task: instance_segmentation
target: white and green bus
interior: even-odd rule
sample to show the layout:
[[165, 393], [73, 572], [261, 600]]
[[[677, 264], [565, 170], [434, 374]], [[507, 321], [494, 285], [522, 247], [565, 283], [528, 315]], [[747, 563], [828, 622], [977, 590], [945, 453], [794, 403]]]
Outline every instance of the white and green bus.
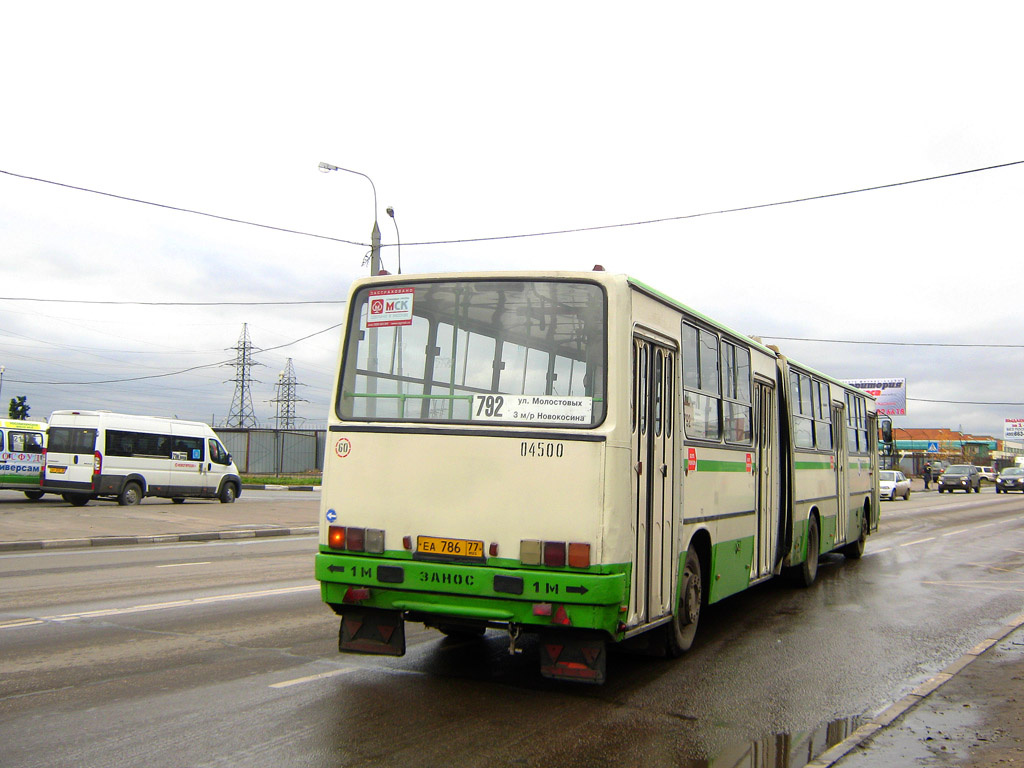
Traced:
[[786, 571], [807, 586], [815, 580], [819, 555], [836, 550], [857, 559], [878, 523], [876, 414], [871, 396], [800, 364], [633, 279], [596, 270], [588, 273], [545, 272], [378, 276], [357, 281], [352, 288], [329, 424], [316, 570], [324, 601], [341, 617], [340, 651], [400, 655], [405, 652], [405, 621], [421, 622], [449, 634], [482, 634], [488, 627], [508, 630], [512, 653], [522, 633], [538, 633], [542, 675], [600, 683], [606, 676], [606, 645], [632, 639], [675, 656], [691, 646], [704, 607]]

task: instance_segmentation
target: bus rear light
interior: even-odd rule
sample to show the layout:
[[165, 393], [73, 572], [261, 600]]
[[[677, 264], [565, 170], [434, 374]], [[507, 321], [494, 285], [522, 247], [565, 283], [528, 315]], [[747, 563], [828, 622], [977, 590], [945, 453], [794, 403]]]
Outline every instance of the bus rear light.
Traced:
[[102, 461], [103, 463], [102, 455], [98, 450], [94, 454], [94, 462], [93, 473], [97, 475], [101, 474], [102, 468]]
[[345, 548], [346, 538], [346, 529], [341, 526], [329, 526], [328, 531], [328, 545], [330, 548], [340, 550]]
[[583, 543], [569, 543], [568, 548], [568, 563], [570, 567], [583, 568], [590, 568], [590, 545]]
[[347, 529], [347, 550], [359, 552], [364, 551], [365, 541], [365, 529], [351, 527]]
[[553, 607], [551, 603], [539, 603], [537, 604], [533, 604], [532, 609], [533, 616], [551, 616], [553, 612]]
[[489, 546], [489, 557], [497, 557], [499, 549], [497, 542], [492, 542]]
[[403, 537], [403, 546], [405, 550], [410, 551], [412, 550], [412, 538], [409, 534]]
[[371, 595], [370, 589], [364, 587], [360, 588], [354, 587], [349, 587], [344, 595], [343, 600], [346, 603], [355, 603], [369, 599]]
[[544, 565], [551, 567], [563, 567], [566, 563], [566, 546], [565, 542], [544, 542], [544, 552], [543, 559]]
[[522, 540], [520, 544], [520, 560], [523, 565], [540, 565], [542, 556], [542, 543], [537, 540]]
[[384, 531], [379, 529], [367, 529], [365, 537], [365, 551], [376, 554], [382, 554], [384, 551]]

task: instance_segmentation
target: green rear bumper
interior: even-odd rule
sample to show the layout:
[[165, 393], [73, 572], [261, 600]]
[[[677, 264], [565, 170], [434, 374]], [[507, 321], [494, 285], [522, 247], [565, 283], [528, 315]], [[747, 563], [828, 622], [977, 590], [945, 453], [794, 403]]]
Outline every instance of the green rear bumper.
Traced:
[[519, 569], [372, 556], [319, 553], [315, 561], [315, 576], [320, 581], [323, 602], [343, 606], [350, 587], [369, 589], [369, 597], [357, 601], [360, 606], [414, 612], [433, 616], [512, 623], [537, 627], [569, 627], [604, 631], [614, 638], [621, 639], [621, 626], [628, 604], [628, 577], [624, 572], [606, 573]]

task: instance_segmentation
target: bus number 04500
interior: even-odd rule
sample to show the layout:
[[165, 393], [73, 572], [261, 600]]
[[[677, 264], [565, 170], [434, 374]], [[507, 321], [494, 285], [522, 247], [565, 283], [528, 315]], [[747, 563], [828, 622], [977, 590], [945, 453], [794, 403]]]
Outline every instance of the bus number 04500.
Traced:
[[549, 458], [562, 458], [564, 453], [564, 446], [562, 443], [544, 442], [537, 442], [523, 441], [521, 444], [521, 456], [526, 457]]

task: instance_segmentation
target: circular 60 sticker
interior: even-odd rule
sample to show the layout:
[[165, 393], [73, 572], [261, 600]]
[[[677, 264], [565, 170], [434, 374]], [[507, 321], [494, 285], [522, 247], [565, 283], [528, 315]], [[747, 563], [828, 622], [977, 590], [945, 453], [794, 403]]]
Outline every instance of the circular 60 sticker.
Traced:
[[336, 455], [340, 458], [346, 458], [351, 453], [352, 445], [348, 438], [340, 438], [335, 445], [335, 449]]

